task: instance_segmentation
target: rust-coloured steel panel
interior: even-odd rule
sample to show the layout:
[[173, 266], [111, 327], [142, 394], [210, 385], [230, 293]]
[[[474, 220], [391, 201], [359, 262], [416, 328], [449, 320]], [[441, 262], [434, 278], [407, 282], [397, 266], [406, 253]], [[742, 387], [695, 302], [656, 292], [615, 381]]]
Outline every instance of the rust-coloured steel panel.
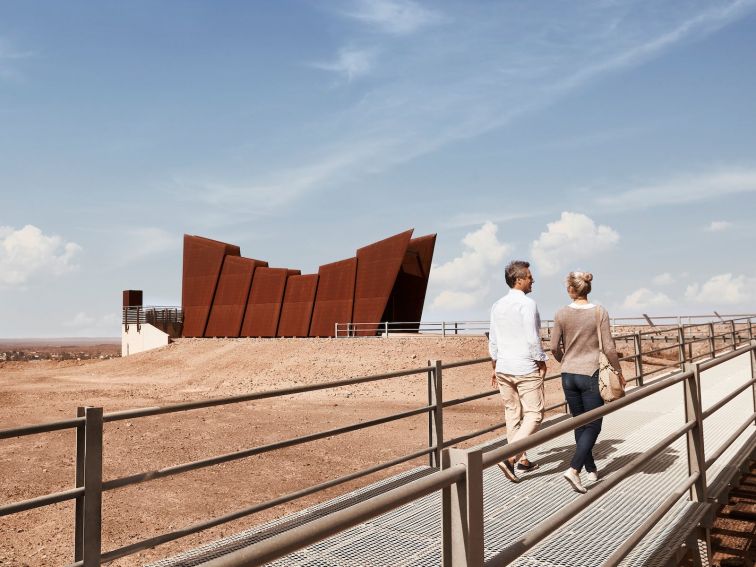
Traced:
[[261, 267], [255, 269], [250, 293], [240, 335], [244, 337], [275, 337], [287, 278], [291, 271], [284, 268], [275, 268]]
[[205, 330], [210, 310], [214, 297], [223, 262], [225, 256], [240, 256], [240, 250], [238, 246], [196, 236], [184, 235], [183, 273], [182, 290], [182, 306], [184, 315], [183, 336], [188, 337], [203, 337]]
[[[378, 323], [383, 315], [413, 233], [411, 229], [404, 232], [361, 248], [357, 250], [357, 271], [354, 300], [354, 308], [352, 322], [357, 323]], [[364, 326], [360, 325], [356, 329], [356, 336], [375, 336], [378, 325]]]
[[282, 308], [277, 331], [277, 337], [307, 337], [308, 335], [318, 282], [318, 274], [308, 275], [290, 275], [287, 281]]
[[208, 337], [238, 337], [240, 332], [246, 308], [254, 271], [258, 266], [263, 267], [268, 266], [267, 262], [235, 256], [226, 256], [223, 265], [214, 300], [212, 305], [208, 322], [204, 335]]
[[143, 305], [143, 290], [123, 290], [123, 307], [137, 307]]
[[319, 278], [316, 296], [309, 333], [310, 337], [333, 337], [335, 333], [335, 324], [350, 322], [352, 317], [355, 283], [357, 268], [357, 258], [348, 259], [320, 266], [318, 274]]
[[[382, 320], [404, 323], [421, 321], [424, 303], [436, 240], [437, 235], [433, 234], [412, 239], [409, 244]], [[412, 325], [403, 324], [400, 328], [408, 330], [417, 330], [418, 324]]]

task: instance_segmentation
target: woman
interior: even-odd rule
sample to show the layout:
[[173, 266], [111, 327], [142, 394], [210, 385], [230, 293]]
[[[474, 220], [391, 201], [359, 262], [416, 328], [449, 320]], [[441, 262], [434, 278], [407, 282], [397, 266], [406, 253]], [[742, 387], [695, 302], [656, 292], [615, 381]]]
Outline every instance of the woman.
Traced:
[[[598, 374], [599, 345], [597, 327], [601, 329], [604, 351], [610, 363], [619, 373], [620, 382], [625, 385], [614, 341], [611, 335], [609, 318], [606, 310], [589, 302], [588, 295], [591, 291], [592, 274], [584, 272], [570, 272], [566, 280], [567, 292], [572, 300], [571, 304], [556, 312], [551, 341], [552, 354], [561, 364], [562, 387], [572, 416], [577, 416], [604, 405], [599, 391]], [[601, 429], [602, 418], [575, 429], [576, 448], [570, 467], [563, 475], [577, 493], [587, 492], [580, 479], [580, 473], [584, 466], [589, 480], [595, 482], [599, 478], [592, 451]]]

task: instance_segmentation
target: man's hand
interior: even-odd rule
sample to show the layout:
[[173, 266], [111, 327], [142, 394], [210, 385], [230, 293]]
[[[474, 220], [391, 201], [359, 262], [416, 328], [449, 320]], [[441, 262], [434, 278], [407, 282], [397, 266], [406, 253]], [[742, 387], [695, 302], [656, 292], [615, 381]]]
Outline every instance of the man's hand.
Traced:
[[547, 367], [546, 362], [542, 361], [536, 361], [539, 373], [543, 379], [544, 377], [545, 379], [547, 372]]
[[619, 373], [618, 376], [620, 383], [623, 389], [627, 388], [626, 387], [626, 381], [624, 378], [622, 373]]
[[491, 386], [498, 386], [498, 381], [495, 370], [494, 370], [492, 374], [491, 381]]

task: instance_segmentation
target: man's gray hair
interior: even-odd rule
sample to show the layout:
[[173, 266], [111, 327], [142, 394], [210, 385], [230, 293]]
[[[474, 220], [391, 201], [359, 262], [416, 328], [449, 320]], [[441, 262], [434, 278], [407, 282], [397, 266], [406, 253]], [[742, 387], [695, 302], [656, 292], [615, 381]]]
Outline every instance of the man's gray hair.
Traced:
[[522, 278], [526, 277], [526, 270], [530, 267], [530, 262], [519, 260], [514, 260], [507, 265], [505, 269], [505, 278], [507, 285], [511, 288], [513, 288], [516, 282], [517, 278]]

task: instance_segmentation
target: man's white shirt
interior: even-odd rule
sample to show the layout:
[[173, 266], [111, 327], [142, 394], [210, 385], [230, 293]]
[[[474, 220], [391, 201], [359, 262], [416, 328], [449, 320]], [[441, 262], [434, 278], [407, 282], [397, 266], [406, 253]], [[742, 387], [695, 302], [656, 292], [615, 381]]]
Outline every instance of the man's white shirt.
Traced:
[[535, 301], [529, 298], [520, 290], [510, 289], [509, 293], [497, 301], [492, 307], [489, 336], [489, 351], [491, 358], [496, 361], [495, 372], [514, 375], [525, 375], [537, 371], [536, 361], [545, 361], [549, 359], [542, 349], [540, 335], [540, 318]]

